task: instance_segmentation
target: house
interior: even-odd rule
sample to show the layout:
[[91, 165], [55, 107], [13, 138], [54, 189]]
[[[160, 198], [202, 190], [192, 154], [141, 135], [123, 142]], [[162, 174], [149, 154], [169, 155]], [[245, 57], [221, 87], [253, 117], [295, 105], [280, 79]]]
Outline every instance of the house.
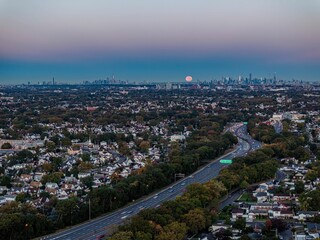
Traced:
[[255, 191], [256, 193], [261, 192], [266, 192], [269, 188], [269, 186], [265, 183], [260, 184], [259, 186]]
[[31, 183], [30, 181], [30, 187], [35, 188], [39, 188], [43, 186], [41, 182], [32, 181]]
[[91, 176], [92, 175], [88, 172], [81, 172], [83, 173], [79, 173], [78, 176], [79, 179]]
[[70, 190], [74, 189], [74, 185], [72, 184], [62, 184], [61, 189], [64, 190]]
[[185, 136], [181, 134], [182, 135], [174, 135], [170, 136], [170, 141], [183, 141], [187, 138]]
[[16, 195], [5, 195], [4, 197], [7, 203], [8, 202], [15, 201], [16, 197]]
[[305, 221], [318, 215], [319, 215], [319, 212], [315, 211], [301, 211], [297, 212], [297, 213], [295, 217], [295, 219], [298, 219], [300, 221]]
[[281, 201], [289, 201], [291, 200], [291, 196], [288, 194], [276, 194], [272, 197], [272, 201], [278, 202]]
[[44, 189], [51, 195], [57, 195], [58, 191], [57, 189], [49, 188]]
[[77, 181], [77, 179], [73, 176], [69, 176], [71, 177], [66, 176], [64, 179], [64, 182], [67, 183], [76, 183]]
[[308, 235], [308, 234], [303, 231], [298, 231], [300, 232], [296, 232], [295, 235], [294, 239], [297, 240], [306, 240]]
[[15, 195], [20, 193], [24, 191], [23, 190], [21, 187], [11, 187], [8, 191], [8, 193], [15, 194]]
[[283, 219], [293, 218], [293, 216], [294, 216], [292, 211], [288, 210], [281, 210], [280, 212], [280, 216], [279, 217]]
[[250, 210], [270, 210], [274, 208], [275, 207], [279, 207], [279, 205], [275, 203], [259, 203], [255, 204], [252, 204], [250, 208]]
[[299, 181], [303, 180], [304, 176], [303, 174], [299, 172], [300, 173], [296, 173], [293, 178], [295, 181]]
[[2, 196], [0, 196], [0, 205], [2, 205], [6, 203], [6, 198]]
[[249, 233], [248, 236], [251, 240], [258, 240], [263, 239], [263, 235], [261, 233], [253, 232], [254, 233]]
[[246, 224], [254, 229], [254, 232], [259, 233], [261, 233], [265, 226], [265, 223], [263, 222], [250, 222], [252, 223], [248, 223]]
[[245, 213], [245, 210], [243, 209], [237, 208], [233, 208], [231, 214], [232, 212], [232, 219], [237, 220], [235, 219], [242, 218]]
[[21, 174], [20, 176], [20, 180], [24, 182], [30, 182], [32, 178], [33, 177], [29, 174]]
[[277, 207], [276, 208], [272, 208], [274, 209], [268, 211], [270, 218], [280, 218], [281, 213], [281, 209]]
[[257, 202], [260, 203], [267, 201], [268, 197], [268, 196], [267, 192], [259, 192], [256, 194]]
[[45, 186], [46, 189], [58, 189], [59, 187], [57, 183], [49, 182], [47, 182]]
[[268, 210], [253, 210], [249, 212], [253, 215], [250, 217], [254, 219], [258, 218], [263, 217], [268, 217], [269, 215], [269, 214]]
[[58, 195], [58, 199], [61, 200], [69, 199], [67, 198], [69, 197], [66, 191], [62, 190], [57, 192], [59, 193], [56, 195]]
[[231, 227], [228, 225], [212, 225], [209, 227], [209, 231], [214, 234], [222, 230], [225, 230]]
[[8, 188], [5, 186], [0, 186], [0, 194], [4, 194], [3, 193], [8, 191]]
[[315, 238], [319, 238], [320, 236], [320, 224], [309, 222], [305, 223], [307, 224], [307, 231], [309, 235]]
[[35, 173], [33, 177], [34, 181], [39, 181], [37, 182], [41, 181], [42, 177], [44, 174], [45, 173], [36, 172], [38, 173]]

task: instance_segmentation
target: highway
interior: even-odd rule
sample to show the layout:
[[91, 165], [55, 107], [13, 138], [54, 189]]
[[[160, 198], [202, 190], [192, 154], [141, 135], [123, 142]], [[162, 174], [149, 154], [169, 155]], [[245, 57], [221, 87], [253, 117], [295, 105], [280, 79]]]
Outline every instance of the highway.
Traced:
[[186, 187], [195, 182], [204, 183], [216, 177], [223, 168], [227, 167], [227, 164], [223, 164], [218, 160], [225, 159], [232, 159], [236, 157], [243, 156], [252, 151], [261, 147], [261, 143], [251, 138], [247, 131], [246, 125], [240, 124], [236, 124], [229, 128], [229, 131], [235, 134], [238, 138], [238, 143], [235, 150], [216, 159], [212, 162], [190, 175], [178, 181], [162, 190], [151, 195], [144, 199], [138, 200], [131, 204], [111, 213], [84, 223], [41, 238], [39, 239], [64, 240], [69, 240], [99, 239], [99, 236], [109, 233], [111, 228], [123, 222], [139, 212], [140, 210], [148, 208], [157, 208], [162, 202], [173, 199], [182, 194]]

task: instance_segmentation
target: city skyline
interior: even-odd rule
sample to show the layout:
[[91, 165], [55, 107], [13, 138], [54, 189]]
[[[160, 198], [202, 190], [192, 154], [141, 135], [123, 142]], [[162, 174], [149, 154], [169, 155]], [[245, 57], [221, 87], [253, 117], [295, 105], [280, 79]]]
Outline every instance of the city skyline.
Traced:
[[57, 81], [74, 83], [87, 80], [102, 79], [114, 74], [122, 80], [135, 81], [183, 81], [186, 75], [192, 75], [196, 79], [205, 80], [218, 79], [222, 76], [246, 76], [250, 73], [257, 77], [272, 77], [275, 71], [279, 78], [288, 80], [295, 79], [309, 81], [320, 81], [320, 33], [317, 29], [320, 18], [319, 11], [320, 5], [318, 1], [259, 1], [246, 0], [241, 2], [233, 0], [221, 1], [144, 1], [135, 2], [129, 1], [94, 1], [62, 1], [46, 2], [34, 0], [23, 3], [13, 0], [0, 0], [0, 84], [50, 81], [54, 75]]

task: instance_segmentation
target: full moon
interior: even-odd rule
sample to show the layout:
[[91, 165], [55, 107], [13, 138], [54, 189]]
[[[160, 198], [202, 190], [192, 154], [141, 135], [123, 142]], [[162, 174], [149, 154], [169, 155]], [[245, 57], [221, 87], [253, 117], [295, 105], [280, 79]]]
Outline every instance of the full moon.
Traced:
[[185, 80], [188, 82], [191, 82], [192, 80], [192, 76], [186, 76]]

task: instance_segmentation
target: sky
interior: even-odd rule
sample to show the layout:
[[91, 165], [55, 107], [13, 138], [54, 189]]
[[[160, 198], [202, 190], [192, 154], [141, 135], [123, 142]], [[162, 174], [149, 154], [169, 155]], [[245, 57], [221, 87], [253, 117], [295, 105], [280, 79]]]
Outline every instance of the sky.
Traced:
[[0, 84], [51, 81], [53, 76], [57, 82], [73, 83], [87, 80], [104, 79], [113, 75], [118, 79], [132, 81], [183, 81], [186, 75], [191, 75], [195, 79], [204, 80], [219, 79], [223, 76], [237, 77], [240, 75], [246, 78], [251, 72], [253, 77], [271, 77], [276, 73], [278, 78], [289, 80], [294, 79], [310, 81], [320, 81], [320, 0], [314, 0], [193, 0], [97, 0], [30, 0], [26, 1], [16, 0], [0, 0]]

